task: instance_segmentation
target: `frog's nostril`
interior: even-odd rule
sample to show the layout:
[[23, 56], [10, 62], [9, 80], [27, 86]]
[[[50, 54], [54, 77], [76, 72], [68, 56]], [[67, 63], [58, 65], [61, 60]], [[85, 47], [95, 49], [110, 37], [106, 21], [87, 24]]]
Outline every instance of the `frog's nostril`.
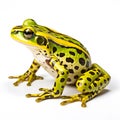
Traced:
[[19, 31], [14, 29], [11, 31], [11, 34], [18, 34]]
[[19, 31], [18, 30], [14, 30], [13, 32], [14, 34], [18, 34]]

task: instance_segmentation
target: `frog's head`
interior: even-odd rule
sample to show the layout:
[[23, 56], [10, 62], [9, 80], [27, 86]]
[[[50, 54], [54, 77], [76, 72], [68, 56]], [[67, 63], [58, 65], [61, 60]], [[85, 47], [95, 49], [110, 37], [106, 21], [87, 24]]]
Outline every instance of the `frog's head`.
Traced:
[[26, 45], [39, 48], [43, 50], [46, 50], [48, 46], [48, 42], [47, 37], [45, 33], [46, 32], [43, 32], [40, 28], [40, 27], [35, 21], [31, 19], [28, 19], [24, 21], [23, 24], [24, 25], [14, 27], [11, 31], [11, 37], [15, 40]]

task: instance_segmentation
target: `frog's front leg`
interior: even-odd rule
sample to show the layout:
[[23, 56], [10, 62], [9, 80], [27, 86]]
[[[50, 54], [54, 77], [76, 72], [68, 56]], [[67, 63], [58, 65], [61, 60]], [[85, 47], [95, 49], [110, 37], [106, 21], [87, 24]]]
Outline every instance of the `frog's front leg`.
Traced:
[[32, 82], [39, 79], [43, 79], [44, 78], [40, 76], [36, 76], [36, 73], [40, 66], [40, 64], [34, 59], [31, 66], [30, 67], [23, 75], [15, 76], [9, 76], [10, 79], [18, 78], [18, 80], [12, 84], [16, 85], [14, 86], [18, 86], [21, 82], [28, 81], [27, 85], [30, 86]]
[[103, 69], [98, 65], [97, 64], [93, 64], [91, 68], [81, 76], [80, 77], [77, 81], [76, 84], [76, 86], [79, 92], [80, 90], [81, 94], [77, 94], [72, 96], [64, 96], [62, 97], [69, 100], [67, 100], [62, 102], [61, 105], [65, 105], [69, 103], [71, 103], [77, 101], [81, 101], [82, 103], [82, 107], [86, 107], [86, 102], [98, 95], [108, 84], [110, 79], [110, 75]]
[[48, 63], [48, 60], [47, 63], [57, 72], [57, 76], [55, 81], [54, 84], [53, 88], [52, 89], [40, 88], [41, 92], [42, 90], [43, 92], [39, 94], [28, 94], [25, 96], [30, 97], [39, 97], [35, 100], [38, 102], [42, 101], [42, 100], [54, 98], [59, 98], [61, 95], [63, 91], [64, 87], [66, 84], [68, 74], [68, 70], [66, 70], [64, 66], [60, 65], [59, 59], [58, 61], [57, 58], [53, 57], [52, 56], [51, 61], [50, 59]]

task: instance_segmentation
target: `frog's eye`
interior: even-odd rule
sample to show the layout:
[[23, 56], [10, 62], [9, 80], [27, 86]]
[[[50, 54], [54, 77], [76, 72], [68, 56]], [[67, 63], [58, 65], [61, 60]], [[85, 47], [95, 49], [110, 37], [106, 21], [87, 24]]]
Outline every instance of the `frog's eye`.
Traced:
[[37, 39], [37, 43], [40, 45], [46, 45], [47, 43], [47, 42], [46, 38], [42, 36], [38, 36]]
[[31, 39], [33, 37], [34, 33], [31, 29], [25, 29], [23, 33], [24, 37], [27, 39]]

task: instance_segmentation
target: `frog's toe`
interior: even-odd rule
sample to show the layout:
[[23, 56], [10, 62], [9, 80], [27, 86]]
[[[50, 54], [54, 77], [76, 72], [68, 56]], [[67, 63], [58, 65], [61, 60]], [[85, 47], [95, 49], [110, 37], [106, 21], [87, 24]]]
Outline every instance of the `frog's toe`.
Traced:
[[70, 97], [69, 99], [61, 102], [60, 104], [63, 106], [68, 104], [74, 102]]
[[28, 98], [33, 97], [39, 97], [41, 95], [39, 94], [26, 94], [27, 99]]
[[50, 92], [54, 91], [52, 89], [44, 88], [39, 88], [39, 91]]
[[16, 79], [20, 77], [21, 76], [10, 76], [7, 78], [12, 79]]
[[20, 80], [17, 81], [13, 83], [14, 86], [18, 86], [21, 82]]
[[36, 102], [40, 102], [47, 99], [51, 99], [55, 97], [54, 96], [50, 94], [46, 93], [43, 94], [45, 95], [42, 95], [35, 100]]

